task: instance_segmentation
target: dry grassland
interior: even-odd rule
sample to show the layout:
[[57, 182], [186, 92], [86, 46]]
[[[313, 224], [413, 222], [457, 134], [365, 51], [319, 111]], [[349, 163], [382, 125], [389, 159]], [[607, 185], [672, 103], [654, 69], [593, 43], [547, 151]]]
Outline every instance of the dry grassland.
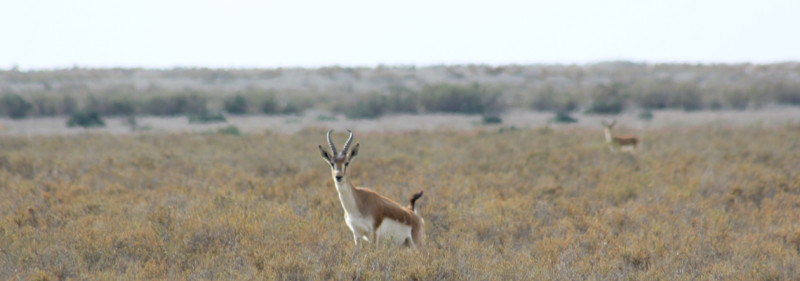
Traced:
[[[364, 247], [353, 257], [353, 242], [327, 166], [320, 158], [316, 146], [325, 143], [326, 128], [305, 129], [295, 134], [252, 134], [243, 136], [184, 134], [44, 136], [40, 137], [0, 137], [0, 280], [131, 280], [154, 279], [327, 280], [331, 279], [454, 280], [797, 280], [800, 275], [800, 126], [726, 128], [713, 125], [690, 128], [666, 128], [638, 132], [643, 144], [637, 154], [613, 154], [605, 147], [599, 124], [597, 129], [527, 129], [500, 133], [495, 129], [396, 133], [355, 133], [362, 150], [350, 169], [352, 182], [404, 202], [415, 190], [426, 190], [418, 203], [426, 224], [427, 240], [419, 252], [384, 245]], [[339, 144], [345, 136], [336, 135]]]

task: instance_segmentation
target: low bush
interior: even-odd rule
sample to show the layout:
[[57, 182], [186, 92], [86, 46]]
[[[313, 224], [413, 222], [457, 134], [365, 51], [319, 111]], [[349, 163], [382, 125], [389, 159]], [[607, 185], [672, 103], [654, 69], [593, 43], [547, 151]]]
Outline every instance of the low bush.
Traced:
[[500, 124], [503, 122], [502, 118], [496, 115], [483, 115], [482, 118], [482, 124], [486, 125], [493, 124]]
[[207, 110], [207, 98], [203, 97], [196, 93], [187, 93], [171, 96], [156, 96], [148, 100], [143, 107], [143, 113], [154, 115], [169, 116], [173, 116], [187, 114], [204, 114]]
[[23, 98], [19, 95], [15, 94], [5, 94], [0, 102], [0, 110], [2, 110], [4, 116], [9, 117], [13, 119], [21, 119], [27, 117], [29, 113], [33, 108], [32, 104]]
[[218, 113], [209, 113], [205, 112], [203, 113], [191, 115], [189, 117], [189, 123], [194, 124], [216, 123], [219, 122], [227, 122], [227, 120], [222, 114]]
[[82, 112], [75, 112], [72, 114], [67, 122], [67, 127], [82, 127], [86, 128], [97, 127], [104, 127], [105, 123], [97, 112], [89, 111], [91, 112], [86, 112], [80, 111]]
[[377, 93], [374, 93], [363, 98], [358, 99], [355, 103], [346, 104], [338, 107], [338, 111], [340, 111], [349, 119], [372, 119], [380, 117], [386, 112], [387, 106], [387, 98]]
[[571, 116], [566, 112], [564, 112], [558, 111], [560, 112], [556, 112], [553, 118], [549, 120], [550, 122], [555, 123], [575, 123], [579, 120]]
[[428, 112], [458, 113], [467, 114], [479, 114], [491, 112], [502, 111], [504, 108], [500, 103], [501, 92], [499, 91], [483, 88], [476, 83], [467, 86], [450, 84], [437, 84], [425, 86], [420, 97], [421, 106]]
[[624, 108], [624, 97], [620, 90], [621, 85], [615, 83], [611, 85], [605, 85], [601, 84], [596, 86], [595, 87], [592, 93], [592, 98], [593, 100], [590, 107], [584, 112], [588, 114], [619, 114]]
[[217, 132], [219, 134], [230, 135], [239, 136], [242, 134], [241, 133], [237, 126], [231, 125], [228, 126], [223, 128], [218, 129]]
[[654, 116], [654, 114], [649, 110], [645, 110], [641, 112], [640, 112], [637, 117], [641, 120], [652, 120]]
[[229, 97], [224, 100], [224, 108], [226, 112], [230, 114], [241, 115], [248, 113], [248, 102], [247, 98], [240, 94], [234, 95], [236, 96]]
[[268, 115], [274, 115], [281, 114], [281, 108], [280, 104], [274, 95], [267, 95], [261, 105], [261, 112]]

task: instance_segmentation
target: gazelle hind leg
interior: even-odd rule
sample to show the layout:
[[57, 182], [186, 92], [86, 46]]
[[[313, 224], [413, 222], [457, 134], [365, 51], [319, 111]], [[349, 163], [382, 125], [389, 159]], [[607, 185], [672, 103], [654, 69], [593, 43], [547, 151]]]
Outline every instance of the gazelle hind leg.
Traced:
[[410, 237], [408, 238], [406, 238], [402, 244], [402, 245], [411, 249], [415, 249], [417, 248], [415, 244]]

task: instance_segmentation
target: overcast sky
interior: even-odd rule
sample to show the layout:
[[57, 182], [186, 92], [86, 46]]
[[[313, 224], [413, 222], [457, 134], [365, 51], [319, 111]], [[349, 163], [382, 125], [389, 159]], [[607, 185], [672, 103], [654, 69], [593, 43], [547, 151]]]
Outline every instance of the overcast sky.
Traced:
[[341, 1], [250, 1], [146, 0], [126, 1], [104, 0], [3, 0], [0, 6], [0, 70], [16, 65], [22, 69], [81, 67], [163, 67], [186, 66], [217, 67], [313, 67], [333, 65], [348, 66], [462, 64], [588, 63], [612, 60], [628, 60], [642, 62], [744, 62], [763, 63], [800, 60], [800, 0], [731, 1], [727, 0], [647, 0], [461, 1]]

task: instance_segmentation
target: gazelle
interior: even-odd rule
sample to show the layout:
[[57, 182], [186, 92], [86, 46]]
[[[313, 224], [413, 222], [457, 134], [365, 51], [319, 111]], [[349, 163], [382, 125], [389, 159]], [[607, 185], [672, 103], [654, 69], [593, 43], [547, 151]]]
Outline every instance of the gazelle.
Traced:
[[604, 127], [605, 138], [610, 150], [614, 152], [614, 147], [619, 147], [621, 151], [631, 150], [629, 151], [634, 152], [638, 143], [638, 138], [634, 136], [612, 136], [612, 129], [616, 123], [616, 120], [614, 120], [609, 124], [604, 121], [600, 121]]
[[338, 154], [331, 137], [332, 129], [327, 132], [327, 140], [332, 153], [328, 153], [320, 144], [319, 148], [322, 158], [330, 164], [332, 176], [344, 211], [345, 221], [352, 232], [357, 247], [362, 240], [377, 243], [378, 239], [386, 238], [397, 244], [408, 246], [414, 248], [422, 244], [424, 237], [423, 227], [424, 221], [415, 208], [415, 202], [423, 195], [422, 191], [415, 194], [409, 199], [409, 206], [405, 207], [392, 200], [369, 189], [353, 186], [347, 176], [347, 170], [350, 163], [358, 153], [359, 146], [358, 142], [352, 150], [347, 153], [353, 138], [353, 131], [347, 130], [350, 134], [342, 150]]

